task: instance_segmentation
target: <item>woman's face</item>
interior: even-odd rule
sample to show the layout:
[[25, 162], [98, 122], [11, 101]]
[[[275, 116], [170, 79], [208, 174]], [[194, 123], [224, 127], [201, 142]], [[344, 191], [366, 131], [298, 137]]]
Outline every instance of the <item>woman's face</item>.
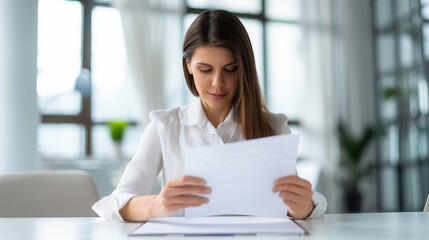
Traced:
[[238, 76], [238, 67], [235, 59], [231, 51], [222, 47], [203, 46], [197, 48], [194, 52], [191, 60], [187, 61], [187, 66], [189, 73], [193, 75], [194, 82], [206, 113], [208, 112], [212, 114], [220, 114], [225, 117], [226, 117], [230, 110], [232, 105], [232, 101], [237, 91], [239, 83]]

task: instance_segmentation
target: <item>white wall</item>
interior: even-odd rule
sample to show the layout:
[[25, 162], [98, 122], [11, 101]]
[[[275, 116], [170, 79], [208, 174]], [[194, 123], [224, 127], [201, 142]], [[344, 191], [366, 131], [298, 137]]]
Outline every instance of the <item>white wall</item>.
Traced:
[[35, 169], [38, 161], [37, 152], [37, 127], [39, 120], [37, 104], [37, 88], [36, 88], [37, 76], [37, 0], [0, 0], [0, 117], [0, 173]]

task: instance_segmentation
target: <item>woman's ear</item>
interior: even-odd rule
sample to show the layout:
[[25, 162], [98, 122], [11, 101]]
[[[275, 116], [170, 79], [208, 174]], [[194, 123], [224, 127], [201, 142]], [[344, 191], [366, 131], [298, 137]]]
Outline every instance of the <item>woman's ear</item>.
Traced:
[[188, 73], [192, 75], [193, 74], [191, 70], [191, 64], [189, 59], [186, 59], [186, 62]]

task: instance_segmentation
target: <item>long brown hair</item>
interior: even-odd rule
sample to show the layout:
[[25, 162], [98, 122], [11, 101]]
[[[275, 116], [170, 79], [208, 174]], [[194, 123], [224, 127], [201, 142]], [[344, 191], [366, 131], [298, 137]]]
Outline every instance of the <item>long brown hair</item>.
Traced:
[[251, 139], [275, 135], [270, 114], [264, 102], [259, 84], [253, 50], [247, 31], [241, 22], [235, 15], [223, 10], [206, 10], [198, 15], [189, 28], [185, 36], [183, 46], [183, 69], [187, 85], [193, 95], [198, 96], [197, 90], [193, 80], [193, 76], [187, 70], [187, 66], [186, 61], [191, 59], [196, 48], [203, 46], [208, 46], [223, 47], [229, 49], [233, 54], [238, 67], [239, 81], [239, 87], [237, 92], [233, 99], [233, 104], [237, 123], [241, 124], [243, 135], [245, 139]]

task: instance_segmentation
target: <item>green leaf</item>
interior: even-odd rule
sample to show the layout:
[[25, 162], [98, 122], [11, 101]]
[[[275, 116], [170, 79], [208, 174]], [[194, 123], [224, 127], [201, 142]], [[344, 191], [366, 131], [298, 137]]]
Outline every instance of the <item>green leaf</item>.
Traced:
[[349, 133], [341, 122], [338, 125], [338, 133], [341, 149], [345, 156], [341, 158], [340, 166], [348, 168], [348, 176], [351, 184], [356, 185], [358, 180], [362, 175], [366, 171], [359, 168], [359, 164], [366, 149], [369, 144], [374, 136], [375, 132], [372, 127], [367, 127], [362, 135], [357, 137]]
[[114, 120], [106, 122], [109, 129], [111, 139], [116, 142], [120, 142], [123, 140], [124, 134], [125, 131], [129, 124], [128, 122], [120, 120]]
[[399, 95], [399, 89], [396, 87], [388, 87], [383, 90], [383, 96], [385, 99], [389, 99], [391, 98]]

